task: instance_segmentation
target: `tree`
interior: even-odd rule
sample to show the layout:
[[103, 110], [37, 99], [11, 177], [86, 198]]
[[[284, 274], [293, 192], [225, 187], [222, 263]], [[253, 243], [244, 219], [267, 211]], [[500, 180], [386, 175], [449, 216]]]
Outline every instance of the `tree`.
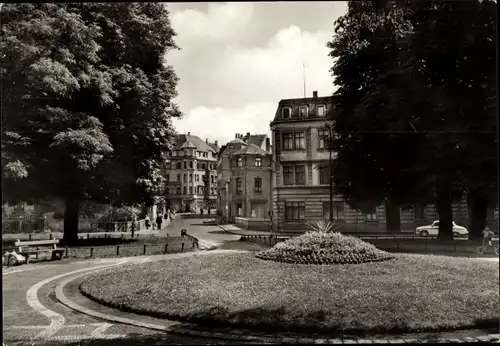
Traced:
[[4, 57], [2, 98], [5, 116], [3, 129], [2, 152], [10, 160], [2, 168], [5, 176], [23, 178], [9, 181], [8, 197], [14, 199], [52, 195], [64, 198], [66, 203], [64, 230], [64, 239], [68, 244], [77, 240], [78, 218], [81, 201], [90, 199], [121, 205], [150, 202], [154, 192], [162, 189], [161, 168], [165, 159], [162, 152], [169, 149], [175, 136], [171, 118], [180, 116], [180, 112], [172, 100], [176, 95], [177, 78], [172, 68], [166, 65], [164, 59], [165, 53], [176, 47], [173, 38], [175, 34], [171, 27], [166, 7], [159, 3], [74, 3], [70, 4], [8, 4], [2, 8], [2, 50]]
[[207, 162], [206, 166], [204, 178], [204, 200], [207, 211], [210, 209], [210, 174], [209, 165]]
[[[336, 123], [340, 136], [336, 142], [339, 155], [336, 170], [336, 186], [352, 200], [364, 202], [370, 206], [386, 197], [400, 204], [435, 199], [441, 221], [439, 233], [442, 238], [452, 237], [452, 201], [460, 198], [471, 178], [464, 166], [464, 156], [471, 153], [472, 143], [466, 140], [467, 128], [473, 120], [463, 115], [485, 107], [485, 97], [479, 96], [475, 105], [460, 90], [486, 84], [473, 77], [480, 69], [471, 64], [463, 70], [463, 44], [471, 35], [479, 37], [478, 15], [468, 17], [468, 13], [476, 13], [482, 5], [478, 2], [421, 2], [414, 4], [388, 1], [379, 6], [350, 6], [349, 20], [339, 21], [338, 25], [347, 29], [330, 44], [333, 57], [338, 57], [333, 69], [339, 89], [339, 111]], [[487, 67], [481, 75], [487, 75], [491, 68], [491, 53], [483, 62]], [[376, 63], [360, 60], [359, 56], [371, 53]], [[481, 157], [491, 164], [491, 152]], [[468, 49], [477, 56], [477, 45]], [[492, 27], [491, 15], [484, 22]], [[388, 28], [375, 36], [377, 28]], [[484, 41], [489, 42], [493, 37], [490, 32]], [[456, 21], [457, 17], [463, 17], [464, 21]], [[390, 17], [399, 19], [391, 22]], [[359, 20], [368, 16], [369, 20]]]

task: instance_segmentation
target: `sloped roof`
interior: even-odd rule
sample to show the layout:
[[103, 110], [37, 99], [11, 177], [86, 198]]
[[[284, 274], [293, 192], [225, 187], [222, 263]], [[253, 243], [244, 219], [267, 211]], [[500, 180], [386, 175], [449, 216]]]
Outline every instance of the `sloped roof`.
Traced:
[[181, 149], [196, 149], [196, 147], [192, 141], [191, 140], [187, 140], [181, 147]]
[[248, 143], [254, 144], [260, 147], [266, 139], [267, 135], [263, 134], [259, 134], [255, 135], [250, 135], [250, 136], [247, 140]]
[[215, 152], [216, 153], [217, 151], [203, 140], [197, 136], [182, 134], [178, 135], [176, 143], [176, 150], [187, 148], [183, 146], [185, 145], [189, 145], [194, 149], [196, 149], [200, 151]]
[[228, 143], [235, 144], [241, 144], [246, 146], [247, 144], [246, 142], [239, 138], [237, 138], [232, 140]]
[[267, 152], [258, 146], [254, 144], [251, 143], [247, 146], [242, 148], [234, 153], [232, 154], [235, 155], [243, 155], [247, 154], [260, 155], [267, 155], [271, 154]]
[[214, 143], [208, 143], [209, 146], [217, 153], [219, 152], [220, 148], [219, 146]]

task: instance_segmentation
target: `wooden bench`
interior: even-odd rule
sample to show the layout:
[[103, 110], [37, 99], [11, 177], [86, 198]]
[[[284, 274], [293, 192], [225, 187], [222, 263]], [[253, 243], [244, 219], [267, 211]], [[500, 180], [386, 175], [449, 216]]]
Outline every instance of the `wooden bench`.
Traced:
[[26, 263], [29, 263], [29, 257], [31, 254], [35, 254], [37, 260], [40, 252], [51, 252], [51, 260], [61, 260], [63, 256], [64, 250], [56, 247], [60, 240], [55, 239], [51, 240], [27, 241], [20, 241], [19, 238], [15, 244], [18, 249], [18, 253], [26, 257]]

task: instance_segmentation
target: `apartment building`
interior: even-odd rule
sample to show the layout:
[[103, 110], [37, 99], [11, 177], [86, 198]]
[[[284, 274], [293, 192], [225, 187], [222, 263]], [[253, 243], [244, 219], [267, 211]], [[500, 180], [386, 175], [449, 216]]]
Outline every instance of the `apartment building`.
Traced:
[[[166, 207], [172, 210], [184, 211], [196, 208], [214, 208], [216, 204], [217, 171], [216, 166], [219, 149], [217, 141], [214, 143], [209, 143], [208, 139], [204, 140], [189, 133], [177, 136], [175, 148], [168, 152], [169, 163], [167, 164], [164, 175], [167, 181], [167, 185], [165, 195]], [[205, 201], [205, 189], [208, 189], [208, 196], [209, 200], [208, 205]]]
[[[329, 173], [328, 166], [329, 152], [325, 145], [329, 135], [326, 125], [335, 118], [334, 96], [319, 97], [315, 90], [312, 97], [292, 99], [284, 99], [280, 101], [274, 118], [270, 124], [272, 132], [272, 160], [274, 164], [272, 178], [273, 222], [276, 229], [304, 231], [304, 220], [329, 219]], [[417, 205], [405, 208], [392, 205], [386, 201], [380, 206], [367, 213], [350, 208], [340, 195], [333, 195], [333, 217], [343, 224], [343, 229], [350, 231], [384, 231], [388, 229], [395, 230], [414, 231], [417, 226], [428, 224], [439, 217], [433, 205], [423, 206]], [[468, 206], [465, 198], [453, 205], [454, 220], [467, 227]], [[488, 209], [488, 224], [493, 224], [492, 220], [498, 220], [498, 207]]]
[[252, 135], [248, 132], [245, 136], [237, 133], [234, 139], [221, 148], [217, 164], [218, 186], [217, 204], [219, 213], [238, 224], [248, 228], [269, 228], [269, 212], [271, 208], [271, 176], [272, 166], [270, 138], [266, 135]]

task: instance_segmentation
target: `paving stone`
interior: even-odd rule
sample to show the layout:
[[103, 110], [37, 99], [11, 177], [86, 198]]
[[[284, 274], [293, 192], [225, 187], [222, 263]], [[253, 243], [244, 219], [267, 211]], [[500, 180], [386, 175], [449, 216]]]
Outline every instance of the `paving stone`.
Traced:
[[310, 344], [314, 343], [314, 339], [310, 338], [299, 338], [297, 341], [297, 343], [302, 344]]
[[364, 344], [368, 343], [372, 343], [372, 340], [370, 339], [360, 339], [359, 338], [358, 343], [362, 343]]
[[419, 340], [412, 338], [403, 338], [404, 342], [407, 343], [415, 343], [419, 342]]
[[400, 344], [401, 343], [405, 343], [403, 339], [391, 339], [390, 338], [389, 343], [396, 343]]
[[352, 339], [343, 339], [342, 342], [343, 340], [343, 344], [356, 344], [357, 342], [356, 340]]
[[389, 343], [389, 341], [385, 339], [373, 339], [373, 341], [372, 339], [373, 343]]
[[328, 343], [331, 344], [342, 344], [342, 340], [340, 339], [328, 339]]
[[447, 338], [448, 342], [453, 343], [463, 343], [464, 341], [463, 339], [459, 338], [448, 338], [448, 340]]

